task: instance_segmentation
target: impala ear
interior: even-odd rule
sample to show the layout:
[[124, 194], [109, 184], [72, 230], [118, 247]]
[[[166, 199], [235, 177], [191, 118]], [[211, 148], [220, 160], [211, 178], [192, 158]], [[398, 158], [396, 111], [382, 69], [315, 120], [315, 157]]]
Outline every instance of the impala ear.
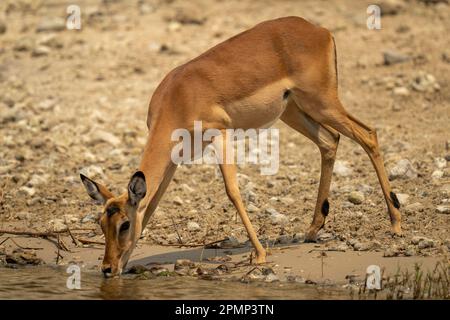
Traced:
[[146, 186], [145, 176], [143, 172], [141, 171], [137, 171], [132, 177], [130, 180], [128, 187], [128, 195], [129, 201], [132, 206], [137, 206], [141, 200], [145, 197], [147, 189]]
[[95, 182], [82, 174], [80, 174], [80, 177], [85, 188], [90, 197], [96, 201], [97, 203], [102, 204], [106, 203], [107, 200], [113, 197], [113, 194], [104, 186]]

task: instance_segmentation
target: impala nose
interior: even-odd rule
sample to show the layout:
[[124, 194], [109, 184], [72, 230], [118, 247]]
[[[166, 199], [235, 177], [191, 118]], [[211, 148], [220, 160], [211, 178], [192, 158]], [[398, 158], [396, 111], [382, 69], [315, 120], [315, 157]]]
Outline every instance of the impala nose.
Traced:
[[111, 267], [107, 266], [103, 266], [105, 267], [102, 267], [102, 271], [105, 276], [110, 275], [112, 271]]

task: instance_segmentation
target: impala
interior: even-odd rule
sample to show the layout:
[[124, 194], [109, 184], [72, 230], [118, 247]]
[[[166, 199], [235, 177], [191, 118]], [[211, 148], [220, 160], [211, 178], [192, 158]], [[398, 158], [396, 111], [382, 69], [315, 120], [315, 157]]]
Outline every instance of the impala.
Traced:
[[[106, 187], [82, 175], [81, 179], [89, 195], [105, 206], [99, 221], [105, 237], [106, 244], [102, 270], [106, 277], [119, 275], [125, 267], [140, 236], [172, 178], [177, 166], [171, 159], [171, 152], [175, 142], [171, 140], [171, 133], [178, 128], [193, 130], [194, 121], [202, 121], [203, 129], [214, 128], [222, 131], [225, 136], [227, 129], [267, 128], [279, 119], [314, 142], [319, 148], [321, 155], [321, 174], [314, 216], [306, 235], [306, 241], [315, 241], [318, 231], [323, 227], [329, 211], [328, 195], [340, 133], [360, 144], [369, 156], [378, 177], [387, 205], [394, 234], [401, 235], [401, 218], [397, 197], [392, 191], [386, 174], [375, 130], [347, 113], [338, 97], [338, 82], [335, 40], [327, 29], [314, 25], [299, 17], [285, 17], [264, 22], [217, 45], [196, 58], [172, 70], [157, 87], [149, 104], [147, 121], [148, 137], [138, 171], [130, 179], [127, 192], [118, 196], [113, 195]], [[240, 195], [236, 172], [236, 165], [232, 163], [219, 163], [227, 195], [238, 211], [256, 253], [256, 264], [265, 263], [266, 253], [253, 228]], [[224, 155], [228, 151], [222, 145]]]

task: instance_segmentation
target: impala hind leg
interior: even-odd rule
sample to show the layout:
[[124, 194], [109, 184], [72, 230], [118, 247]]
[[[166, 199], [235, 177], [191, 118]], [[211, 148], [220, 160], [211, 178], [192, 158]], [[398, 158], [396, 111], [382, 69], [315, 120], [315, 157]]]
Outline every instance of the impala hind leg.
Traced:
[[[266, 252], [265, 250], [259, 241], [244, 206], [239, 189], [237, 177], [237, 168], [235, 163], [226, 163], [226, 140], [220, 139], [214, 139], [214, 145], [217, 150], [224, 150], [221, 159], [225, 160], [218, 163], [224, 180], [227, 195], [236, 208], [245, 227], [251, 242], [256, 251], [256, 263], [261, 264], [266, 262]], [[225, 138], [225, 132], [223, 132], [221, 137]]]
[[400, 204], [394, 192], [392, 192], [391, 188], [385, 169], [379, 146], [375, 129], [371, 128], [347, 113], [341, 103], [337, 98], [329, 99], [317, 104], [315, 108], [311, 108], [305, 111], [309, 115], [317, 121], [331, 127], [360, 144], [369, 156], [375, 170], [386, 201], [390, 217], [393, 234], [401, 235], [401, 215], [399, 211]]
[[307, 242], [315, 241], [319, 230], [324, 226], [329, 210], [329, 203], [328, 198], [334, 164], [340, 135], [332, 129], [326, 128], [301, 111], [295, 102], [292, 99], [288, 104], [285, 111], [280, 119], [294, 129], [307, 137], [317, 145], [321, 154], [321, 173], [318, 193], [313, 220], [307, 232], [306, 237]]

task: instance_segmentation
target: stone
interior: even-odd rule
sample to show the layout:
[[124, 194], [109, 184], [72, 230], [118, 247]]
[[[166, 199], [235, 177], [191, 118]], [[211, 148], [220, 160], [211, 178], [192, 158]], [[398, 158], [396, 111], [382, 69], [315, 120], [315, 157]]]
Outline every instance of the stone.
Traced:
[[172, 199], [173, 203], [180, 206], [183, 205], [184, 202], [183, 201], [179, 196], [176, 196], [173, 200]]
[[405, 207], [404, 210], [409, 213], [415, 212], [419, 212], [424, 210], [424, 208], [423, 204], [419, 202], [415, 202], [415, 203], [410, 204]]
[[394, 87], [393, 94], [395, 95], [405, 97], [410, 95], [410, 92], [408, 88], [404, 87], [396, 87], [395, 89]]
[[189, 221], [187, 225], [188, 232], [189, 231], [197, 231], [201, 230], [201, 228], [199, 224], [195, 222], [191, 221]]
[[365, 199], [365, 198], [363, 193], [358, 191], [353, 191], [348, 195], [347, 199], [352, 203], [357, 205], [363, 203]]
[[182, 190], [187, 193], [192, 193], [196, 190], [194, 189], [188, 185], [186, 184], [182, 184], [181, 187]]
[[450, 214], [450, 206], [446, 205], [439, 205], [436, 207], [436, 211], [439, 213], [446, 214]]
[[44, 19], [37, 25], [36, 32], [57, 32], [62, 31], [66, 29], [66, 23], [65, 19], [57, 17], [48, 17]]
[[397, 162], [397, 164], [390, 170], [389, 174], [389, 178], [390, 180], [401, 179], [413, 179], [418, 177], [418, 174], [410, 160], [406, 159], [402, 159]]
[[440, 90], [440, 86], [433, 75], [422, 72], [419, 72], [417, 76], [416, 75], [411, 83], [411, 87], [416, 91], [421, 92], [432, 92]]
[[282, 198], [280, 198], [280, 202], [285, 205], [288, 206], [289, 206], [295, 203], [295, 199], [292, 198], [288, 196]]
[[62, 219], [53, 219], [48, 222], [48, 225], [53, 232], [58, 232], [63, 231], [67, 229], [67, 225], [66, 225], [64, 220]]
[[305, 233], [301, 232], [297, 233], [295, 233], [293, 237], [293, 242], [296, 243], [301, 243], [305, 241]]
[[33, 196], [36, 192], [36, 190], [32, 187], [31, 187], [24, 186], [20, 187], [18, 191], [19, 191], [19, 193], [25, 196]]
[[388, 50], [383, 52], [383, 56], [384, 64], [387, 65], [391, 65], [405, 62], [411, 59], [412, 58], [408, 56], [391, 50]]
[[270, 283], [280, 281], [278, 276], [273, 273], [269, 273], [271, 274], [266, 275], [264, 279], [264, 282], [266, 282]]
[[80, 172], [82, 174], [90, 178], [100, 177], [104, 175], [103, 169], [101, 167], [94, 165], [92, 165], [81, 169]]
[[[278, 212], [274, 209], [270, 210], [270, 219], [273, 225], [274, 224], [283, 226], [285, 225], [289, 222], [288, 218], [285, 215]], [[269, 209], [266, 209], [266, 212], [269, 212]]]
[[393, 249], [389, 248], [385, 250], [383, 254], [383, 257], [393, 257], [397, 256], [397, 252]]
[[425, 240], [423, 239], [427, 239], [425, 237], [421, 236], [413, 236], [411, 239], [411, 243], [415, 245], [418, 245], [420, 241]]
[[431, 174], [432, 179], [440, 179], [444, 176], [444, 172], [441, 170], [435, 170], [434, 172], [433, 170], [432, 176]]
[[113, 134], [109, 132], [101, 130], [95, 130], [91, 135], [90, 139], [90, 143], [94, 145], [98, 143], [103, 142], [110, 144], [115, 147], [120, 145], [121, 144], [121, 140]]
[[48, 56], [46, 55], [50, 54], [51, 50], [49, 47], [40, 45], [40, 46], [35, 47], [32, 52], [32, 56], [35, 57]]
[[33, 187], [45, 184], [48, 182], [49, 176], [47, 175], [40, 175], [34, 174], [28, 182], [27, 185], [31, 187]]
[[6, 33], [7, 29], [7, 26], [5, 22], [0, 20], [0, 35]]
[[350, 176], [352, 173], [352, 169], [348, 167], [346, 162], [340, 161], [336, 161], [334, 167], [333, 173], [334, 173], [339, 176], [344, 177]]
[[293, 237], [289, 235], [281, 235], [277, 238], [276, 243], [281, 244], [289, 244], [293, 242]]
[[435, 243], [432, 239], [422, 239], [418, 244], [418, 248], [420, 249], [424, 249], [434, 247]]
[[251, 203], [250, 202], [247, 206], [247, 210], [249, 213], [253, 213], [258, 212], [261, 210], [258, 207]]
[[323, 242], [329, 241], [334, 239], [335, 237], [332, 233], [320, 231], [318, 234], [317, 239], [318, 240], [316, 241]]
[[357, 251], [368, 251], [373, 248], [373, 244], [369, 242], [361, 242], [357, 241], [353, 244], [353, 248]]
[[37, 44], [40, 45], [48, 47], [54, 49], [59, 49], [63, 47], [64, 46], [62, 41], [54, 34], [47, 34], [49, 35], [45, 35], [39, 39], [38, 38]]
[[93, 223], [97, 222], [97, 219], [98, 215], [94, 214], [88, 214], [81, 219], [81, 223]]
[[382, 16], [391, 15], [396, 15], [405, 9], [405, 4], [403, 1], [399, 0], [381, 0], [376, 2], [376, 4], [380, 7]]
[[447, 161], [446, 159], [442, 157], [439, 157], [434, 159], [434, 162], [438, 169], [444, 169], [447, 165]]
[[401, 206], [404, 206], [408, 204], [408, 200], [410, 196], [408, 194], [400, 193], [396, 193], [397, 199], [398, 199]]

